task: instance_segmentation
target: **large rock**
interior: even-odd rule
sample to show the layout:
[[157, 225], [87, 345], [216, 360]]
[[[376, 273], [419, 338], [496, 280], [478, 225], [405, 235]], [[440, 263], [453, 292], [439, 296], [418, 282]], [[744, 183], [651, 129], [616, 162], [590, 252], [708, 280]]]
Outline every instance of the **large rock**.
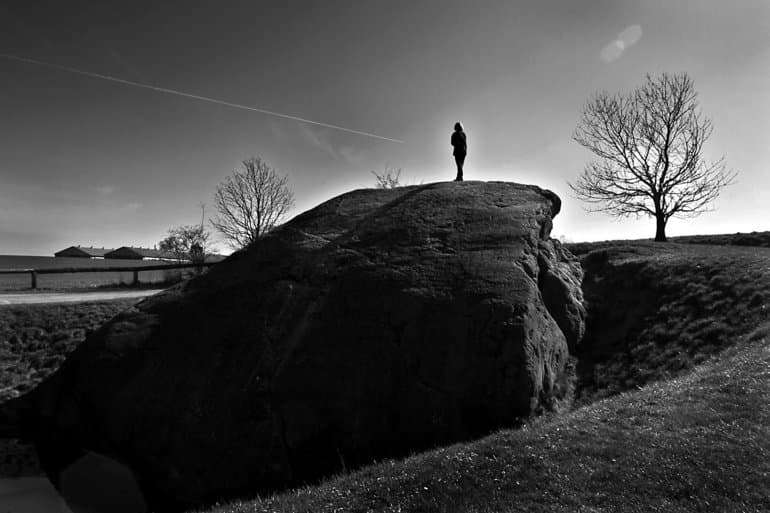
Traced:
[[58, 372], [31, 393], [4, 407], [6, 433], [21, 426], [39, 448], [42, 465], [55, 480], [62, 468], [86, 450], [113, 457], [133, 469], [149, 503], [157, 509], [172, 509], [284, 487], [375, 460], [476, 436], [515, 422], [553, 404], [566, 389], [568, 345], [578, 344], [584, 328], [580, 266], [549, 234], [561, 202], [555, 194], [537, 187], [508, 183], [437, 183], [389, 190], [357, 190], [333, 199], [293, 219], [256, 246], [237, 253], [201, 277], [144, 302], [115, 318], [80, 346]]

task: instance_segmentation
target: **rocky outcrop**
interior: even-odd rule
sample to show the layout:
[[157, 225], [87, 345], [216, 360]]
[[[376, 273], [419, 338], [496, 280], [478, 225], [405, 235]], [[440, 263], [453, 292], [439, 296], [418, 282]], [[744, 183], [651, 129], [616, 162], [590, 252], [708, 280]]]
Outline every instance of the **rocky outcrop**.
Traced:
[[156, 509], [172, 509], [284, 487], [361, 464], [475, 436], [510, 425], [555, 401], [562, 392], [569, 345], [578, 344], [584, 328], [580, 265], [548, 235], [561, 203], [555, 194], [536, 187], [509, 183], [442, 183], [385, 190], [360, 190], [339, 196], [293, 219], [255, 246], [237, 253], [203, 276], [143, 302], [113, 320], [83, 343], [54, 375], [29, 394], [6, 405], [0, 415], [37, 442], [43, 467], [53, 476], [85, 449], [122, 461], [134, 471], [148, 501]]

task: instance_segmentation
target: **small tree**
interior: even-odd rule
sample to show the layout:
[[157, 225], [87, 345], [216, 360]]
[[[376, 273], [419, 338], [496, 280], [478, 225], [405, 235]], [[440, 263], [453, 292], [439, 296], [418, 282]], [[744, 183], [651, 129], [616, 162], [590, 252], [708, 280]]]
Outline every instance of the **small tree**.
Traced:
[[182, 225], [168, 230], [168, 236], [159, 242], [158, 246], [160, 250], [172, 253], [180, 260], [189, 260], [192, 262], [202, 261], [205, 257], [211, 234], [201, 225]]
[[226, 242], [234, 249], [240, 249], [254, 242], [274, 228], [294, 205], [293, 194], [287, 185], [288, 177], [278, 175], [275, 170], [258, 157], [243, 161], [243, 171], [236, 171], [217, 186], [214, 201], [218, 216], [210, 222], [222, 234]]
[[387, 167], [381, 174], [374, 171], [370, 172], [375, 176], [376, 182], [375, 187], [381, 189], [389, 189], [398, 187], [402, 185], [400, 182], [400, 177], [402, 170], [401, 168], [395, 170]]
[[595, 95], [585, 106], [573, 139], [602, 160], [588, 164], [575, 184], [568, 184], [579, 198], [596, 206], [589, 209], [620, 217], [647, 215], [656, 218], [655, 241], [666, 241], [665, 227], [671, 217], [692, 217], [706, 211], [723, 187], [732, 183], [736, 173], [725, 169], [724, 157], [711, 164], [704, 163], [701, 157], [704, 143], [712, 133], [712, 120], [703, 117], [699, 109], [692, 79], [686, 74], [673, 75], [665, 74], [656, 78], [647, 75], [645, 83], [630, 95], [602, 93]]

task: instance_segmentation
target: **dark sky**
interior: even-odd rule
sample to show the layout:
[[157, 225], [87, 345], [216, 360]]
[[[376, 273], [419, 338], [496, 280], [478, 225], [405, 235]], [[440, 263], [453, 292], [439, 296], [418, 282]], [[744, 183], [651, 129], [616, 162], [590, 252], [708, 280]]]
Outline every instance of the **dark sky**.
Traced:
[[629, 91], [641, 83], [646, 73], [687, 72], [694, 78], [704, 113], [714, 120], [715, 130], [705, 152], [708, 159], [726, 156], [729, 166], [740, 170], [738, 183], [723, 192], [715, 211], [690, 221], [670, 221], [669, 234], [770, 230], [770, 207], [762, 195], [768, 185], [770, 118], [770, 2], [760, 0], [538, 1], [230, 1], [217, 2], [171, 1], [5, 2], [0, 3], [0, 53], [280, 113], [404, 141], [398, 143], [6, 58], [0, 58], [0, 254], [48, 254], [72, 244], [104, 246], [154, 245], [170, 226], [199, 223], [201, 202], [210, 216], [215, 186], [250, 156], [260, 156], [288, 177], [296, 196], [295, 214], [349, 189], [374, 186], [372, 171], [403, 167], [402, 180], [410, 184], [454, 178], [449, 137], [454, 121], [463, 121], [470, 141], [465, 179], [504, 180], [538, 184], [556, 191], [565, 202], [553, 233], [574, 240], [650, 237], [654, 228], [649, 220], [617, 222], [600, 214], [586, 214], [567, 188], [592, 156], [570, 139], [581, 108], [590, 95], [597, 90]]

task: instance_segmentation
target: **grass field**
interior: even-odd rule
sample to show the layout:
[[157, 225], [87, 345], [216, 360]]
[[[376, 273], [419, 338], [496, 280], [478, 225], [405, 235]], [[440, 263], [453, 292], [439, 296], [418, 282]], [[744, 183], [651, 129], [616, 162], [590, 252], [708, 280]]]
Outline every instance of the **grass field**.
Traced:
[[[162, 264], [162, 262], [152, 261], [108, 259], [63, 258], [36, 256], [26, 256], [0, 255], [0, 269], [40, 269], [86, 267], [115, 267], [122, 266], [143, 267]], [[114, 285], [122, 287], [133, 283], [133, 272], [97, 272], [89, 273], [42, 274], [37, 277], [39, 289], [60, 290], [105, 287]], [[181, 279], [186, 270], [170, 270], [166, 271], [147, 271], [140, 273], [140, 283], [147, 284], [172, 283]], [[0, 291], [12, 291], [30, 289], [31, 281], [29, 274], [14, 275], [0, 274]]]
[[694, 244], [721, 245], [747, 246], [758, 247], [770, 247], [770, 231], [758, 232], [754, 231], [749, 233], [722, 234], [714, 235], [701, 235], [673, 237], [671, 242]]
[[132, 305], [137, 300], [115, 300], [115, 301], [69, 304], [22, 305], [14, 306], [0, 306], [0, 403], [31, 388], [58, 367], [70, 352], [91, 333], [116, 314]]
[[[32, 388], [59, 367], [69, 353], [83, 341], [86, 337], [119, 312], [133, 304], [136, 300], [117, 300], [104, 302], [92, 303], [0, 306], [0, 402], [13, 398]], [[36, 475], [40, 472], [32, 448], [15, 440], [0, 440], [0, 476]]]

